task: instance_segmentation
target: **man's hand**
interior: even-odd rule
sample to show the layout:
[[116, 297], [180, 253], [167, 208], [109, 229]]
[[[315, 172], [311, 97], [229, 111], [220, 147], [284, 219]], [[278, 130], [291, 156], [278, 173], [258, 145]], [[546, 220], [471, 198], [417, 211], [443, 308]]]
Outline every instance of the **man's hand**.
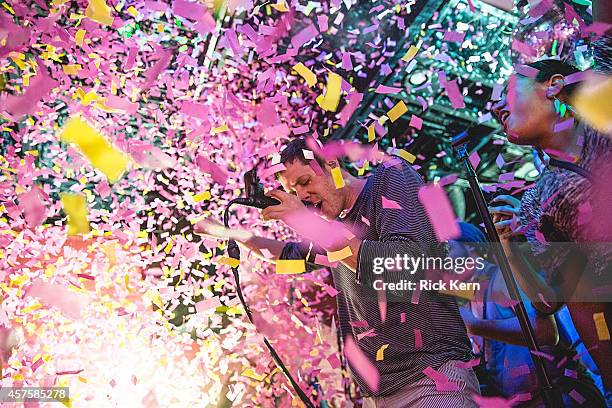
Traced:
[[501, 240], [504, 241], [509, 241], [511, 237], [519, 235], [521, 226], [519, 221], [520, 205], [520, 200], [510, 195], [501, 195], [494, 198], [490, 203], [503, 203], [507, 204], [495, 207], [488, 207], [493, 217], [493, 221]]
[[469, 304], [467, 304], [460, 307], [459, 306], [459, 311], [462, 318], [469, 332], [470, 324], [471, 326], [476, 319], [476, 318], [471, 309]]
[[246, 242], [254, 235], [247, 231], [226, 228], [220, 223], [212, 219], [206, 219], [201, 221], [200, 221], [194, 225], [194, 232], [207, 238], [221, 240], [232, 239], [241, 242]]
[[306, 207], [298, 197], [280, 190], [272, 190], [266, 193], [266, 196], [277, 199], [281, 204], [265, 208], [262, 212], [262, 216], [264, 220], [270, 220], [275, 219], [283, 221], [289, 225], [288, 218], [290, 216], [306, 210]]

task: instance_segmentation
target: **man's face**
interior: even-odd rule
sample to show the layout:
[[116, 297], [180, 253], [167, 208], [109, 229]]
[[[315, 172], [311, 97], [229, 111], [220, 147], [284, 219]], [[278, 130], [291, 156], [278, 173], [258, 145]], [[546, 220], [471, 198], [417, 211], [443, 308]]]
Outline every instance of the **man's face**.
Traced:
[[550, 133], [556, 119], [556, 114], [554, 111], [553, 104], [546, 98], [546, 85], [536, 82], [531, 79], [518, 75], [514, 89], [514, 108], [511, 110], [505, 97], [492, 108], [507, 135], [510, 142], [521, 145], [530, 145], [539, 146], [544, 138]]
[[329, 166], [324, 166], [322, 175], [317, 175], [311, 167], [312, 166], [302, 163], [299, 159], [289, 163], [285, 163], [286, 169], [279, 173], [279, 180], [286, 192], [297, 195], [300, 200], [309, 202], [315, 205], [316, 210], [319, 215], [329, 220], [335, 220], [343, 210], [343, 202], [341, 190], [336, 189], [331, 174]]

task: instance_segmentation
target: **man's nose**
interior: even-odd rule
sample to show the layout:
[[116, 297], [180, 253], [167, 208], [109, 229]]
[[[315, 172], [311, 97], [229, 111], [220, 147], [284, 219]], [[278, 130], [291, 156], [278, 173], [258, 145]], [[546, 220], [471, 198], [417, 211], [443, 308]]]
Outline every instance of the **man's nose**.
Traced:
[[296, 188], [296, 194], [301, 201], [308, 201], [310, 197], [310, 194], [303, 188], [298, 188], [300, 187]]

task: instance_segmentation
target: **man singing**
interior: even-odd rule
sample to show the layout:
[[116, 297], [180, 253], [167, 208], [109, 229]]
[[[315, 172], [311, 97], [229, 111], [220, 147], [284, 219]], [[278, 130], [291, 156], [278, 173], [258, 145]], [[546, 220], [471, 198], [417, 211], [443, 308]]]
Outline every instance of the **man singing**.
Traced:
[[[256, 236], [242, 243], [261, 256], [260, 249], [265, 248], [277, 259], [306, 259], [308, 271], [321, 267], [314, 264], [317, 255], [337, 255], [340, 260], [332, 269], [335, 287], [339, 292], [336, 297], [339, 322], [342, 338], [352, 340], [379, 372], [379, 382], [373, 384], [361, 367], [353, 367], [349, 358], [351, 373], [365, 398], [364, 407], [402, 408], [407, 407], [477, 407], [472, 396], [479, 393], [479, 385], [473, 370], [460, 363], [473, 359], [466, 331], [454, 298], [430, 291], [408, 294], [388, 291], [382, 294], [373, 289], [373, 280], [382, 279], [386, 282], [398, 282], [407, 276], [400, 270], [387, 270], [382, 274], [373, 274], [373, 258], [395, 258], [399, 255], [442, 257], [447, 255], [446, 245], [437, 240], [427, 215], [418, 198], [418, 191], [424, 182], [407, 162], [399, 157], [382, 165], [369, 178], [357, 178], [338, 168], [337, 160], [323, 161], [318, 155], [308, 160], [303, 153], [309, 150], [304, 139], [293, 139], [281, 153], [281, 162], [286, 168], [277, 175], [285, 191], [274, 190], [267, 193], [282, 203], [263, 209], [262, 216], [268, 220], [281, 220], [307, 240], [299, 243], [282, 243]], [[316, 215], [306, 208], [302, 201], [313, 203]], [[420, 271], [410, 279], [424, 278]]]

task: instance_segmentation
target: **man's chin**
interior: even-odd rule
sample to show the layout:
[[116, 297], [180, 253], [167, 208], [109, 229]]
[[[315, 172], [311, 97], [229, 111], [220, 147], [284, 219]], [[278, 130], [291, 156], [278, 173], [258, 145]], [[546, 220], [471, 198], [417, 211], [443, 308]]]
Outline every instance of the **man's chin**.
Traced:
[[521, 137], [517, 131], [513, 129], [508, 129], [506, 132], [507, 137], [508, 141], [514, 144], [518, 144], [519, 145], [524, 143], [522, 143], [522, 139]]

